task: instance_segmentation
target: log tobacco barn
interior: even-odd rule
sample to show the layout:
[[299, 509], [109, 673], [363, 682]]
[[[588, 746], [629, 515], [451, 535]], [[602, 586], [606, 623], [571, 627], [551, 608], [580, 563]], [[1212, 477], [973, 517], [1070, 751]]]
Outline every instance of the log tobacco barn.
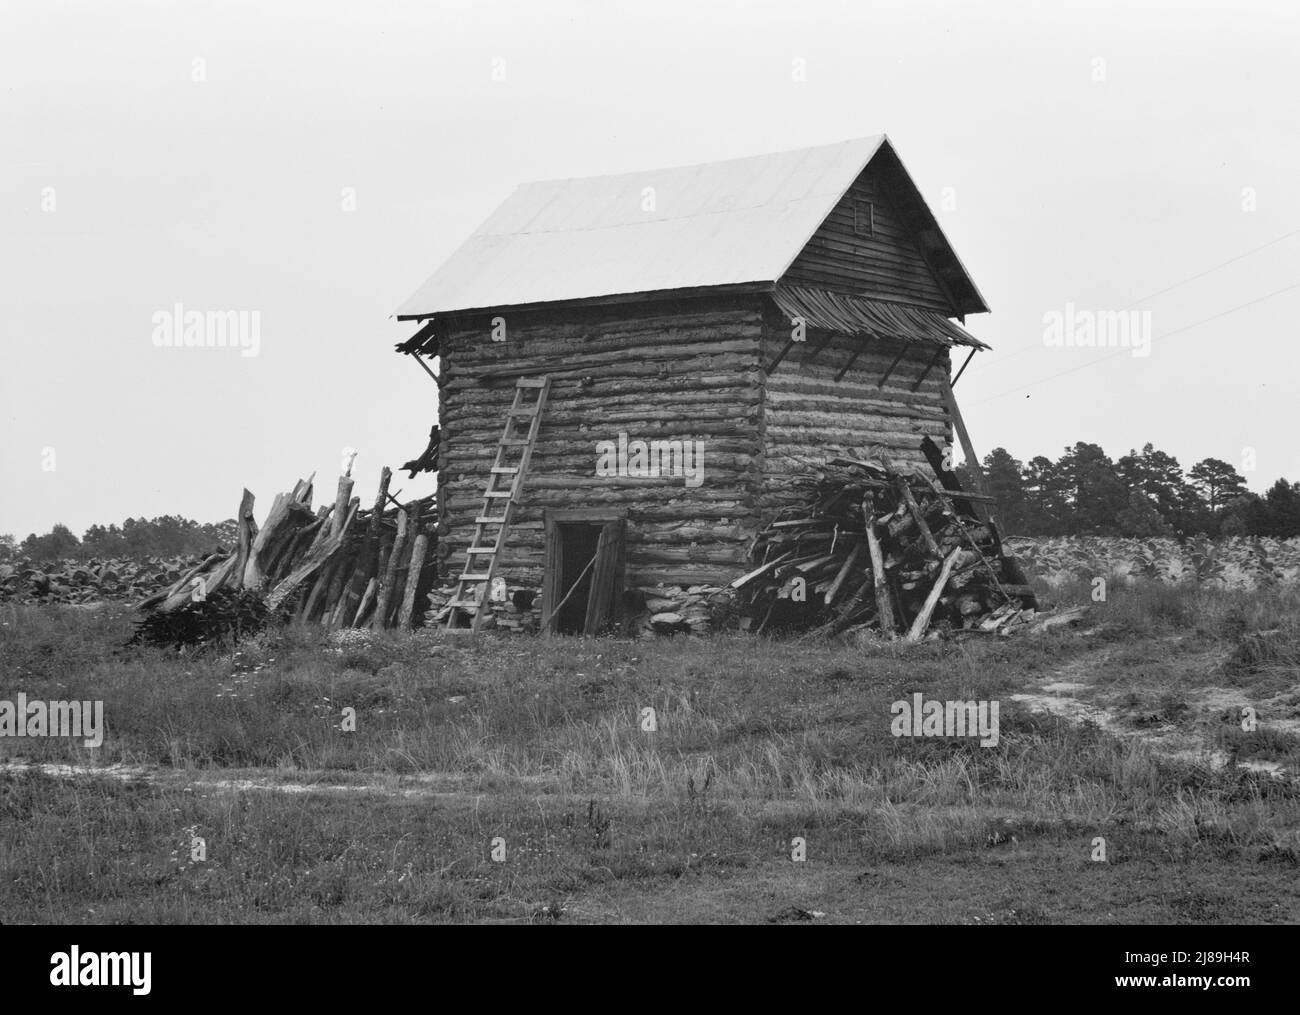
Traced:
[[399, 350], [416, 357], [439, 382], [438, 520], [441, 589], [432, 600], [454, 627], [481, 613], [484, 625], [590, 633], [671, 611], [683, 626], [708, 629], [709, 596], [749, 569], [747, 553], [757, 527], [792, 500], [791, 481], [825, 459], [828, 448], [882, 448], [895, 462], [922, 465], [921, 438], [949, 445], [954, 427], [968, 446], [950, 389], [952, 347], [986, 348], [953, 320], [989, 310], [887, 138], [882, 135], [802, 150], [669, 169], [521, 185], [396, 313], [422, 326]]

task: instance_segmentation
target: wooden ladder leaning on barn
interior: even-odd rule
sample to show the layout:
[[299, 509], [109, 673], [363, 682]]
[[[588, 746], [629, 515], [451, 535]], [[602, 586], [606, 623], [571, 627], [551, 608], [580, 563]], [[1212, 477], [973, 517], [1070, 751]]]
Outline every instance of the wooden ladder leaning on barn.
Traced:
[[[549, 393], [550, 377], [546, 375], [540, 378], [519, 378], [492, 466], [489, 471], [482, 512], [476, 517], [474, 534], [467, 552], [465, 567], [449, 605], [446, 630], [479, 632], [486, 611], [486, 601], [501, 552], [505, 545], [513, 514], [523, 487]], [[522, 436], [514, 428], [526, 420], [528, 424], [526, 435]], [[509, 488], [502, 489], [497, 486], [498, 477], [509, 479]], [[462, 613], [471, 613], [469, 627], [461, 625]], [[516, 448], [519, 453], [513, 464], [508, 464]], [[492, 514], [497, 505], [504, 507], [500, 514]], [[533, 394], [526, 405], [525, 393]], [[495, 535], [488, 535], [491, 528], [496, 528]]]

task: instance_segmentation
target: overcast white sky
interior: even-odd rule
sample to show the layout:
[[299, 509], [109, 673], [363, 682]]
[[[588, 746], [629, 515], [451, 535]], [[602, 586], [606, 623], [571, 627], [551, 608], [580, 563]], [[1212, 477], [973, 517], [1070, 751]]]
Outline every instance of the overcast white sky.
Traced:
[[[435, 414], [434, 383], [391, 346], [415, 330], [390, 314], [520, 181], [693, 163], [888, 133], [993, 310], [967, 322], [995, 351], [979, 355], [956, 389], [979, 453], [1001, 444], [1023, 459], [1091, 440], [1117, 456], [1150, 440], [1188, 465], [1210, 455], [1241, 465], [1244, 447], [1256, 449], [1255, 490], [1281, 475], [1300, 480], [1295, 421], [1300, 386], [1294, 322], [1300, 301], [1300, 21], [1293, 3], [975, 3], [469, 2], [51, 3], [5, 1], [0, 8], [0, 420], [0, 531], [17, 535], [174, 512], [206, 522], [233, 516], [243, 486], [257, 493], [259, 519], [277, 494], [315, 469], [331, 489], [344, 445], [357, 448], [357, 492], [368, 501], [380, 467], [420, 453]], [[1114, 310], [1150, 309], [1156, 339], [1150, 356], [1043, 345], [1044, 314], [1065, 309]], [[190, 309], [261, 311], [261, 352], [154, 347], [152, 314], [180, 302]], [[1160, 291], [1283, 236], [1282, 240], [1165, 294]], [[393, 486], [415, 495], [432, 487], [402, 477]], [[355, 211], [343, 211], [343, 188], [355, 188]], [[805, 61], [806, 81], [793, 80], [793, 60]]]

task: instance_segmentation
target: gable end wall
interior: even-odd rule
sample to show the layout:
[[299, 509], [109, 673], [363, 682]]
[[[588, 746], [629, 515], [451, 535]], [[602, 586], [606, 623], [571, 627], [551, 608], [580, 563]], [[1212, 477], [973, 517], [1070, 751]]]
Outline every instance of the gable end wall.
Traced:
[[[954, 316], [955, 311], [879, 182], [879, 175], [868, 166], [842, 198], [783, 276], [784, 282], [900, 302]], [[874, 233], [870, 238], [856, 233], [854, 205], [859, 200], [873, 205]]]

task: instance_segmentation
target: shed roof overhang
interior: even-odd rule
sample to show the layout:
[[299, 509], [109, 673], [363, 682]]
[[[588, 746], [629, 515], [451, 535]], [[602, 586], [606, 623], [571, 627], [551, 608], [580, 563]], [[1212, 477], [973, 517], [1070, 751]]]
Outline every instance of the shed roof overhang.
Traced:
[[988, 345], [972, 335], [959, 325], [936, 312], [901, 304], [800, 286], [778, 285], [772, 293], [773, 301], [786, 317], [802, 319], [808, 327], [876, 339], [895, 339], [945, 347], [965, 346], [977, 349], [990, 349]]

